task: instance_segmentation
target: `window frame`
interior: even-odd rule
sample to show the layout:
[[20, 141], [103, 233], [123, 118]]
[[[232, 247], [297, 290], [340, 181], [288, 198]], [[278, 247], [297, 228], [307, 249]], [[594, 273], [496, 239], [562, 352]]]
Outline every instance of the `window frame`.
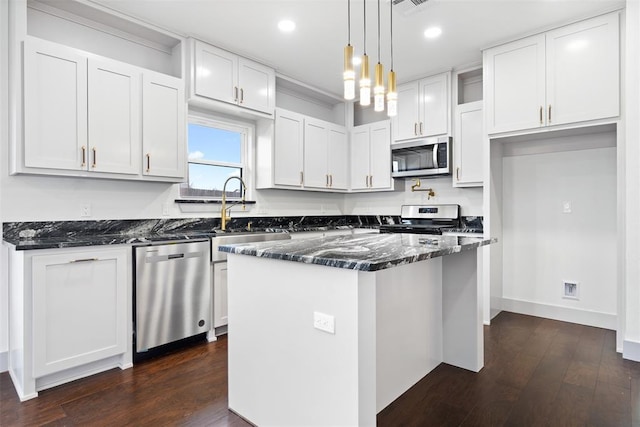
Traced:
[[[241, 163], [236, 163], [232, 162], [216, 161], [205, 159], [189, 160], [189, 145], [188, 128], [187, 133], [186, 178], [187, 185], [189, 181], [189, 164], [196, 164], [237, 168], [241, 168], [241, 177], [246, 186], [245, 199], [252, 200], [253, 196], [253, 152], [252, 148], [254, 143], [255, 127], [254, 123], [220, 117], [209, 116], [203, 113], [191, 112], [188, 114], [187, 126], [192, 124], [202, 126], [210, 127], [239, 133], [243, 135], [241, 143]], [[222, 201], [222, 197], [182, 194], [182, 189], [179, 196], [184, 199]], [[235, 197], [227, 196], [226, 199], [232, 201], [241, 200], [241, 197]]]

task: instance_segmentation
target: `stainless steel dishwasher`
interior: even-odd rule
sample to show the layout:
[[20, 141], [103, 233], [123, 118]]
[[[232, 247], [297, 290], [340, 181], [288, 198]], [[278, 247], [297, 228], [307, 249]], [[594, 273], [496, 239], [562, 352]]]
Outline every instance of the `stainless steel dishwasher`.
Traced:
[[134, 286], [135, 304], [134, 313], [135, 353], [145, 352], [150, 349], [211, 330], [211, 301], [210, 244], [208, 240], [195, 242], [174, 242], [134, 247], [135, 271], [135, 281]]

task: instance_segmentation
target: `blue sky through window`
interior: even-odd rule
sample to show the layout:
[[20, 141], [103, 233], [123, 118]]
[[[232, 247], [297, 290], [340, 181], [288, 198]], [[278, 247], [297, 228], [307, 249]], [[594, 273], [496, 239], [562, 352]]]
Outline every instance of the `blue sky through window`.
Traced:
[[189, 161], [206, 160], [222, 162], [241, 163], [242, 134], [238, 132], [194, 124], [189, 124], [188, 133], [189, 131]]

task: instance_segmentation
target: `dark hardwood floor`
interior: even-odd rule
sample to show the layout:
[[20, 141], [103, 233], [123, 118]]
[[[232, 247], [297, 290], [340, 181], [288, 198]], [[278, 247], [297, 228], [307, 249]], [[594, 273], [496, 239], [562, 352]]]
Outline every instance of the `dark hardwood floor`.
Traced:
[[[640, 426], [640, 364], [624, 360], [615, 351], [615, 332], [607, 330], [503, 312], [494, 319], [490, 327], [485, 327], [485, 368], [476, 374], [443, 363], [379, 414], [378, 426]], [[137, 364], [134, 368], [123, 371], [116, 369], [41, 392], [38, 398], [20, 404], [7, 372], [0, 374], [0, 426], [158, 426], [173, 425], [196, 426], [249, 426], [245, 421], [227, 410], [227, 339], [223, 338], [215, 343], [201, 343], [187, 349]]]

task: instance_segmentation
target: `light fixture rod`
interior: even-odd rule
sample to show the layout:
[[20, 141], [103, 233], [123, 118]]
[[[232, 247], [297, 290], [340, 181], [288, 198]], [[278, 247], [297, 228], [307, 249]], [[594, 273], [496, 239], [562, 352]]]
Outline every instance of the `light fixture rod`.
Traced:
[[377, 18], [378, 30], [377, 38], [378, 46], [377, 44], [378, 50], [378, 63], [380, 63], [380, 0], [378, 0], [377, 3], [377, 10], [378, 14]]

